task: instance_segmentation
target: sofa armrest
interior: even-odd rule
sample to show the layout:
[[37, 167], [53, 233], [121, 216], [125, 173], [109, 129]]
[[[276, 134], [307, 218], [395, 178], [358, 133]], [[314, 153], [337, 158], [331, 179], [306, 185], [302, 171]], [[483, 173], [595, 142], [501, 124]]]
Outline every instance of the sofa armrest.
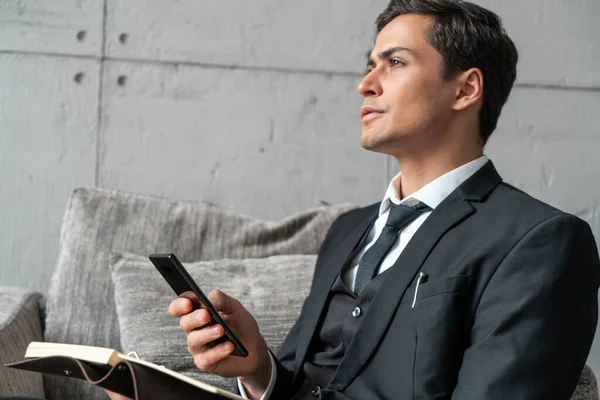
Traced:
[[594, 373], [587, 364], [584, 367], [581, 375], [576, 389], [571, 399], [572, 400], [598, 400], [599, 398], [597, 381]]
[[0, 287], [0, 396], [28, 396], [41, 398], [45, 397], [44, 392], [43, 378], [42, 374], [3, 367], [5, 364], [22, 360], [27, 346], [32, 341], [43, 341], [43, 296], [38, 293], [15, 287]]

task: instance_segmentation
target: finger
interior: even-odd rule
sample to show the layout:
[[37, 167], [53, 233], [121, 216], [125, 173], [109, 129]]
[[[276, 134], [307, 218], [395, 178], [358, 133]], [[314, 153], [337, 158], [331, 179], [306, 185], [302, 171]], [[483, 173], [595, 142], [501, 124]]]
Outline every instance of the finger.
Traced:
[[220, 325], [215, 325], [207, 327], [198, 330], [192, 331], [187, 335], [187, 339], [188, 349], [192, 355], [196, 355], [197, 353], [201, 353], [213, 347], [213, 346], [208, 345], [212, 342], [220, 337], [224, 335], [224, 328]]
[[209, 299], [216, 309], [225, 314], [229, 314], [233, 313], [243, 307], [242, 306], [241, 303], [236, 299], [220, 291], [215, 289], [210, 292], [208, 296]]
[[131, 400], [131, 398], [127, 397], [117, 393], [104, 389], [104, 390], [108, 396], [111, 400]]
[[180, 317], [191, 312], [192, 310], [192, 304], [190, 300], [181, 298], [175, 300], [170, 303], [168, 308], [169, 314], [175, 317]]
[[194, 361], [196, 366], [203, 371], [208, 372], [213, 372], [217, 364], [229, 356], [230, 356], [234, 349], [233, 342], [227, 341], [216, 346], [208, 349], [198, 355], [194, 356]]
[[184, 315], [180, 318], [180, 326], [183, 331], [187, 334], [208, 324], [211, 320], [210, 315], [208, 311], [204, 309], [198, 309], [191, 313]]

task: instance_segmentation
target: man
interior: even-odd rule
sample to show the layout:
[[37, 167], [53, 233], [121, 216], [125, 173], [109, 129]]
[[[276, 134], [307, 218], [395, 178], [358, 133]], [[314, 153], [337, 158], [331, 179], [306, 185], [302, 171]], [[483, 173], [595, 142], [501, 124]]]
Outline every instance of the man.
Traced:
[[396, 157], [401, 173], [392, 180], [383, 202], [342, 215], [331, 228], [321, 248], [311, 288], [300, 315], [277, 356], [270, 354], [253, 317], [237, 300], [215, 290], [209, 296], [250, 352], [248, 358], [231, 357], [233, 346], [229, 341], [211, 348], [208, 343], [224, 334], [221, 326], [204, 327], [209, 318], [205, 310], [192, 311], [188, 300], [178, 299], [169, 305], [170, 314], [179, 318], [191, 353], [199, 369], [223, 376], [238, 376], [241, 393], [251, 399], [414, 399], [569, 399], [576, 385], [595, 333], [600, 264], [593, 236], [587, 223], [538, 201], [502, 181], [491, 162], [483, 154], [483, 146], [495, 128], [516, 76], [517, 52], [496, 15], [474, 4], [455, 0], [392, 0], [377, 20], [378, 33], [365, 76], [357, 88], [363, 98], [361, 143], [364, 148]]

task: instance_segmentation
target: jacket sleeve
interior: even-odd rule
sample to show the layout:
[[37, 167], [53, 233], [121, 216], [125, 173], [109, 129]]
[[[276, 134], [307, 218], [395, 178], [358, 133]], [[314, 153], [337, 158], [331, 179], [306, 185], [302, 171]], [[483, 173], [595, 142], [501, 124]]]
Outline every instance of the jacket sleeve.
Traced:
[[476, 304], [469, 346], [465, 352], [453, 398], [463, 400], [521, 400], [560, 399], [569, 400], [576, 386], [591, 346], [597, 322], [600, 263], [594, 238], [588, 224], [573, 216], [562, 214], [541, 222], [520, 239], [504, 259], [488, 282]]

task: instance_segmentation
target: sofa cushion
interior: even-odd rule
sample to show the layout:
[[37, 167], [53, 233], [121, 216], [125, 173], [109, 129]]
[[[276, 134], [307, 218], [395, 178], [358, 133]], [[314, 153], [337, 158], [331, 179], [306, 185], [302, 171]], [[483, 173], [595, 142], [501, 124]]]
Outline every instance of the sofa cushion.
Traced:
[[[145, 256], [113, 254], [110, 261], [115, 293], [115, 299], [123, 352], [136, 351], [141, 358], [231, 391], [235, 390], [235, 380], [202, 373], [195, 365], [187, 349], [186, 338], [177, 320], [168, 314], [168, 304], [177, 296]], [[316, 255], [287, 255], [256, 259], [226, 259], [185, 264], [186, 269], [206, 294], [213, 289], [218, 289], [237, 299], [253, 314], [270, 349], [276, 353], [300, 313], [301, 306], [308, 293], [316, 259]]]
[[[76, 190], [71, 196], [62, 224], [59, 254], [47, 297], [47, 306], [45, 340], [49, 341], [120, 348], [119, 331], [115, 308], [112, 282], [108, 268], [108, 252], [128, 252], [144, 255], [159, 252], [175, 252], [183, 262], [228, 258], [259, 258], [282, 254], [315, 254], [332, 222], [342, 213], [354, 207], [348, 205], [321, 207], [294, 215], [279, 221], [263, 221], [203, 202], [178, 201], [144, 195], [90, 188]], [[46, 397], [50, 400], [68, 398], [105, 399], [103, 392], [76, 380], [46, 376]]]
[[3, 367], [5, 364], [22, 360], [29, 342], [42, 340], [42, 313], [41, 308], [43, 300], [41, 294], [17, 287], [0, 287], [0, 396], [21, 396], [44, 397], [42, 374]]

